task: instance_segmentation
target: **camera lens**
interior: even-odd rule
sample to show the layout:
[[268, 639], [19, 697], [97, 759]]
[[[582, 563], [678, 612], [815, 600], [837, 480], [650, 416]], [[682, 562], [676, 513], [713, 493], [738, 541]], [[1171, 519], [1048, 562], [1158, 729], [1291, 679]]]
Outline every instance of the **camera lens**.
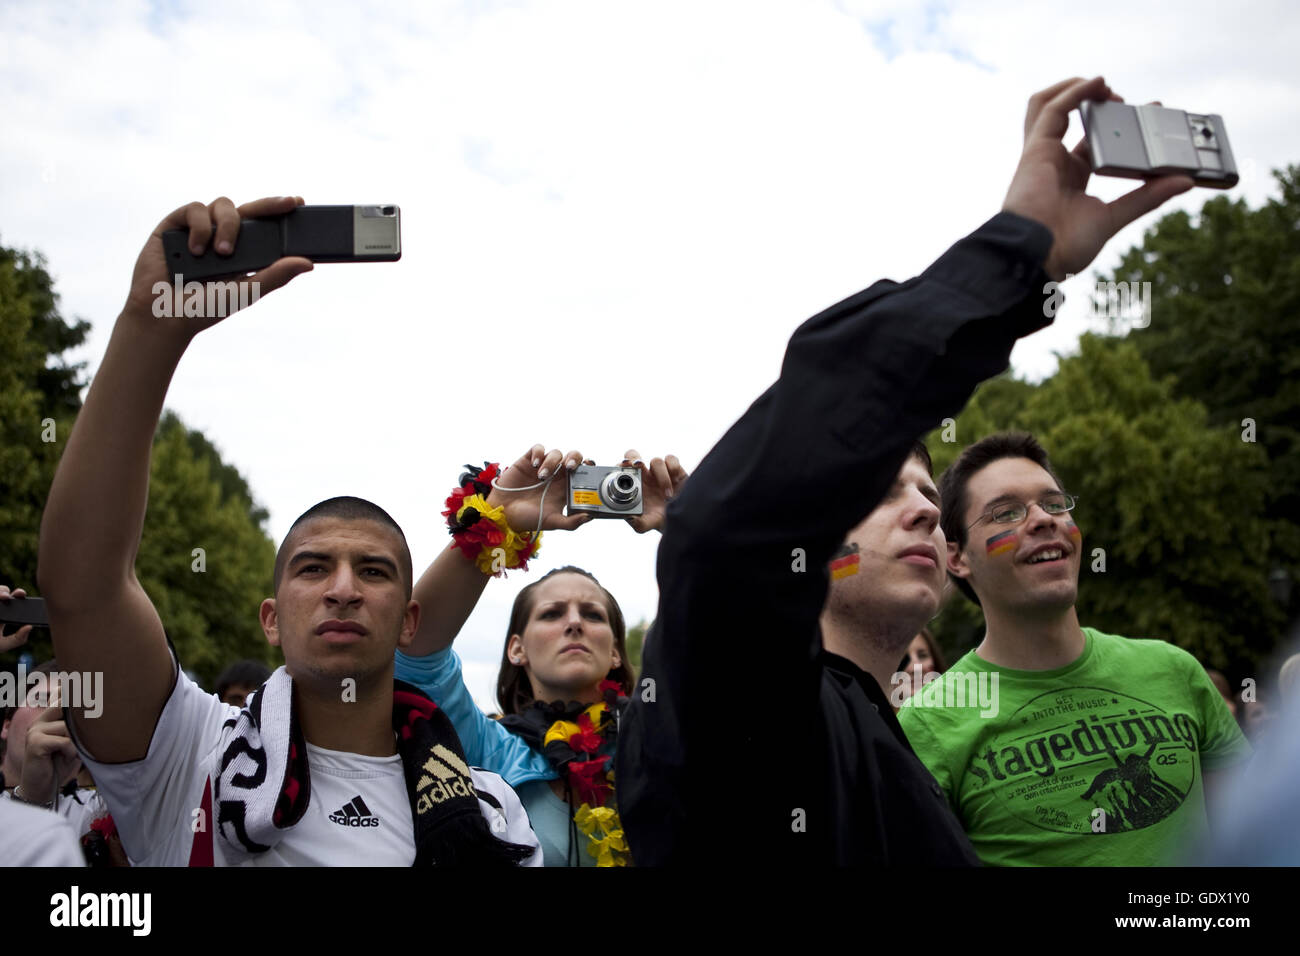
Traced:
[[627, 472], [614, 472], [607, 476], [602, 483], [601, 492], [602, 496], [608, 508], [627, 509], [636, 506], [640, 499], [640, 484], [636, 476]]
[[383, 206], [381, 212], [386, 216], [390, 216], [395, 214], [395, 206]]

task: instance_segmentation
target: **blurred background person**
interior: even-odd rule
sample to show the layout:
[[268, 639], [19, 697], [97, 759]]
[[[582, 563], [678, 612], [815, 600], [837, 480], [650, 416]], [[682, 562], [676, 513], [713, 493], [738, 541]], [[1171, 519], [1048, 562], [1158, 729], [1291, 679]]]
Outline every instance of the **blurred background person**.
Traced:
[[262, 685], [271, 675], [271, 669], [263, 662], [247, 659], [230, 664], [218, 677], [215, 692], [222, 702], [242, 708], [248, 695]]
[[1233, 695], [1231, 687], [1226, 677], [1220, 671], [1209, 668], [1205, 668], [1207, 675], [1224, 700], [1233, 718], [1241, 724], [1241, 716], [1237, 701]]
[[940, 648], [928, 628], [923, 628], [909, 644], [907, 652], [899, 664], [898, 673], [906, 676], [900, 678], [896, 676], [895, 693], [890, 695], [896, 712], [901, 703], [913, 695], [926, 683], [939, 677], [948, 669]]
[[1279, 696], [1284, 706], [1295, 706], [1300, 695], [1300, 654], [1296, 654], [1287, 658], [1280, 668], [1278, 682]]

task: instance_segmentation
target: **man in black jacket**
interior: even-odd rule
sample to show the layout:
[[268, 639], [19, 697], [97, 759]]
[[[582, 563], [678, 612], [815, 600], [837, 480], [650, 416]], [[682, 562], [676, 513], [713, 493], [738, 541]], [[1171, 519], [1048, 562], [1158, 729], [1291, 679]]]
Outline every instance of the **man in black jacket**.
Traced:
[[[967, 864], [975, 861], [955, 819], [903, 738], [874, 677], [824, 658], [819, 620], [827, 597], [829, 564], [849, 533], [902, 481], [915, 440], [962, 407], [978, 383], [1006, 369], [1014, 341], [1047, 325], [1045, 284], [1082, 271], [1120, 228], [1192, 186], [1187, 176], [1155, 178], [1108, 205], [1084, 193], [1090, 173], [1086, 140], [1068, 152], [1061, 143], [1070, 112], [1086, 100], [1118, 99], [1099, 78], [1064, 80], [1029, 99], [1022, 157], [1000, 213], [949, 250], [919, 277], [900, 285], [884, 280], [809, 320], [792, 336], [779, 379], [720, 440], [670, 507], [658, 558], [660, 609], [644, 654], [642, 684], [620, 729], [617, 775], [620, 812], [636, 863], [808, 864]], [[917, 628], [932, 613], [921, 600]]]

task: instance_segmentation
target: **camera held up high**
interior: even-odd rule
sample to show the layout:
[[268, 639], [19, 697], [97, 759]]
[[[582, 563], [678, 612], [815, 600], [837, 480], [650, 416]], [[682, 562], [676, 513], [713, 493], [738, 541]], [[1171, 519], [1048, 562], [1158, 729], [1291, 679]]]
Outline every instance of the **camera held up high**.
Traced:
[[642, 484], [642, 475], [636, 467], [620, 466], [599, 466], [582, 464], [569, 474], [569, 512], [588, 512], [595, 517], [622, 517], [643, 515]]

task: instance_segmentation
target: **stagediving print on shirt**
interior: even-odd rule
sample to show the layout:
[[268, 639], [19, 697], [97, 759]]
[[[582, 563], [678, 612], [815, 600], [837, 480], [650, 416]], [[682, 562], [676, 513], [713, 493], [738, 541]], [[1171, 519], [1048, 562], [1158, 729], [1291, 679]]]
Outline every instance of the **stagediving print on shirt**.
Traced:
[[[1045, 692], [1022, 705], [994, 739], [974, 753], [968, 768], [979, 790], [987, 787], [1007, 812], [1036, 828], [1066, 833], [1117, 833], [1142, 829], [1163, 821], [1184, 802], [1196, 778], [1197, 736], [1194, 719], [1187, 713], [1167, 710], [1136, 697], [1102, 687], [1072, 687]], [[1105, 812], [1103, 829], [1095, 826], [1097, 808]]]
[[850, 543], [842, 546], [833, 557], [830, 563], [830, 567], [832, 580], [838, 580], [858, 573], [860, 564], [859, 546], [855, 543]]

